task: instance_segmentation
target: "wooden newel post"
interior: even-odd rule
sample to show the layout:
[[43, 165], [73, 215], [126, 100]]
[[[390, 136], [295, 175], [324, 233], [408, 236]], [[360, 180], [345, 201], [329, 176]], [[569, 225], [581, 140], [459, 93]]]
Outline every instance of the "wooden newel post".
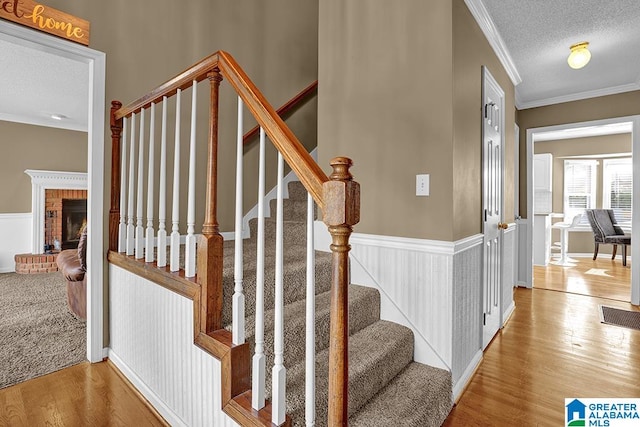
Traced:
[[218, 68], [210, 72], [207, 76], [210, 82], [210, 110], [206, 193], [205, 208], [205, 218], [201, 236], [197, 246], [197, 280], [201, 288], [200, 313], [200, 332], [206, 334], [222, 328], [222, 305], [223, 293], [222, 289], [223, 275], [223, 238], [220, 233], [217, 217], [217, 179], [218, 123], [219, 85], [223, 79]]
[[115, 112], [123, 106], [120, 101], [112, 101], [110, 112], [110, 125], [112, 137], [111, 183], [111, 197], [109, 217], [109, 250], [114, 251], [118, 251], [118, 231], [120, 208], [120, 200], [121, 184], [120, 180], [121, 174], [121, 143], [122, 119], [115, 119]]
[[332, 252], [332, 281], [331, 285], [329, 379], [329, 403], [328, 426], [346, 426], [348, 422], [348, 344], [349, 334], [348, 311], [348, 288], [350, 280], [349, 265], [349, 239], [352, 232], [352, 226], [358, 223], [360, 218], [360, 185], [354, 181], [349, 169], [353, 164], [350, 158], [339, 157], [332, 159], [331, 164], [333, 171], [327, 182], [323, 186], [323, 195], [325, 204], [323, 212], [323, 219], [332, 237], [332, 243], [330, 247]]

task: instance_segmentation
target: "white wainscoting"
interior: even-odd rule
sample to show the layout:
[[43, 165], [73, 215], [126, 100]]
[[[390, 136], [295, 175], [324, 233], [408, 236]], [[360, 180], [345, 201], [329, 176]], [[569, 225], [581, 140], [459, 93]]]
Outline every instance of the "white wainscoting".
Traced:
[[503, 262], [502, 267], [503, 281], [502, 302], [501, 300], [502, 310], [502, 325], [506, 322], [515, 309], [513, 293], [513, 289], [517, 282], [517, 271], [518, 255], [517, 229], [516, 224], [509, 224], [509, 228], [504, 231], [503, 238]]
[[453, 350], [452, 359], [452, 375], [454, 400], [458, 399], [482, 359], [482, 305], [483, 235], [476, 235], [462, 241], [464, 245], [457, 241], [453, 259], [453, 302], [452, 306], [453, 330], [451, 346]]
[[[351, 239], [351, 283], [378, 288], [381, 294], [381, 317], [406, 326], [413, 330], [415, 338], [414, 360], [451, 371], [454, 388], [454, 397], [458, 397], [482, 357], [480, 337], [482, 328], [481, 307], [482, 235], [476, 235], [454, 242], [359, 234], [354, 232]], [[324, 224], [317, 220], [315, 230], [317, 250], [328, 251], [330, 237]]]
[[14, 258], [15, 254], [31, 253], [32, 233], [31, 234], [32, 222], [32, 217], [31, 213], [8, 213], [4, 214], [0, 214], [0, 242], [3, 242], [0, 246], [0, 273], [15, 272], [15, 262]]
[[516, 285], [524, 287], [532, 287], [532, 269], [531, 271], [532, 261], [527, 262], [527, 259], [532, 260], [532, 243], [528, 238], [530, 223], [529, 219], [520, 219], [516, 221], [518, 253], [517, 262], [518, 267], [517, 270], [517, 280]]
[[110, 265], [110, 344], [109, 357], [133, 384], [172, 426], [237, 426], [235, 422], [221, 411], [220, 362], [193, 344], [193, 302], [164, 288], [114, 265]]

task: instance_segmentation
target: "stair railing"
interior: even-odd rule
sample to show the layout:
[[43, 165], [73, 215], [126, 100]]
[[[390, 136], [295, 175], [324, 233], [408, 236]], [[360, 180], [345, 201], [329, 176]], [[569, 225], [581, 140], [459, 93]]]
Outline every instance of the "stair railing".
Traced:
[[[307, 372], [306, 421], [309, 426], [315, 424], [314, 271], [313, 224], [314, 201], [323, 213], [323, 218], [332, 236], [332, 265], [329, 376], [329, 425], [346, 425], [348, 418], [348, 264], [349, 238], [353, 227], [359, 220], [359, 186], [350, 175], [351, 159], [337, 157], [331, 161], [333, 172], [328, 178], [228, 52], [218, 51], [127, 106], [115, 100], [111, 107], [112, 156], [111, 205], [109, 227], [109, 260], [192, 299], [194, 303], [195, 343], [223, 361], [223, 409], [241, 424], [260, 425], [268, 421], [278, 426], [287, 423], [285, 412], [285, 387], [282, 267], [283, 260], [282, 201], [284, 162], [288, 164], [308, 191], [307, 262]], [[245, 106], [258, 123], [260, 135], [258, 215], [258, 266], [264, 263], [264, 147], [267, 136], [278, 152], [278, 186], [276, 236], [275, 334], [272, 401], [270, 405], [265, 403], [264, 329], [263, 320], [264, 278], [259, 267], [256, 291], [256, 351], [253, 360], [253, 384], [249, 386], [250, 356], [245, 342], [242, 238], [243, 114]], [[219, 87], [224, 77], [238, 94], [236, 189], [235, 271], [231, 334], [225, 330], [222, 320], [223, 304], [223, 240], [217, 219], [219, 123], [218, 119]], [[200, 235], [195, 231], [195, 208], [197, 85], [206, 79], [210, 86], [204, 223]], [[174, 160], [172, 194], [171, 233], [167, 243], [166, 212], [168, 169], [167, 104], [175, 99]], [[181, 99], [183, 92], [191, 92], [191, 111], [188, 171], [180, 170], [181, 132]], [[188, 179], [186, 236], [180, 236], [180, 178], [186, 175]], [[156, 171], [155, 152], [156, 138], [155, 109], [158, 104], [163, 105], [160, 129], [160, 167]], [[184, 268], [180, 268], [180, 247], [184, 245]], [[143, 226], [144, 195], [146, 195], [146, 230]], [[145, 152], [147, 163], [147, 186], [144, 185]], [[158, 192], [157, 212], [154, 204], [156, 187]], [[159, 177], [158, 186], [154, 185], [156, 173]], [[158, 228], [154, 229], [156, 211]], [[170, 255], [167, 263], [167, 244]]]

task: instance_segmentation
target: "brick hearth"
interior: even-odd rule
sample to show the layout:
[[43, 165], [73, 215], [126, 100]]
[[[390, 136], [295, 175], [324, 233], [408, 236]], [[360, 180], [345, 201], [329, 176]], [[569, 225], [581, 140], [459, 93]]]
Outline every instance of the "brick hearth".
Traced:
[[57, 253], [52, 254], [18, 254], [14, 256], [15, 264], [15, 269], [16, 273], [21, 274], [49, 273], [59, 271], [56, 262]]

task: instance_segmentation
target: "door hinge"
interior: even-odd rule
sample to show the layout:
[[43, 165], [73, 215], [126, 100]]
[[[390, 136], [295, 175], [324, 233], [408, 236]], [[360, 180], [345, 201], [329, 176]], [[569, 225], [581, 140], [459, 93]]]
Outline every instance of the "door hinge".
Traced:
[[486, 313], [483, 313], [483, 326], [486, 326]]
[[486, 222], [488, 218], [488, 210], [486, 209], [484, 209], [484, 222]]

